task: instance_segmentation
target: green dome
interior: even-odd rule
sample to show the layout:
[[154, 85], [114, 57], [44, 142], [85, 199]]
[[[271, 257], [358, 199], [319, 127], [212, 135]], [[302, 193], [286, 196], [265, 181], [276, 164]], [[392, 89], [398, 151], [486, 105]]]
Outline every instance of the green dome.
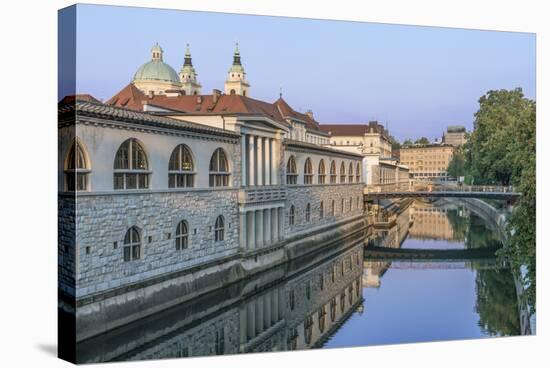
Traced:
[[174, 83], [180, 83], [179, 77], [176, 71], [172, 67], [160, 60], [153, 60], [142, 65], [136, 72], [134, 76], [134, 81], [143, 80], [147, 80], [166, 81]]

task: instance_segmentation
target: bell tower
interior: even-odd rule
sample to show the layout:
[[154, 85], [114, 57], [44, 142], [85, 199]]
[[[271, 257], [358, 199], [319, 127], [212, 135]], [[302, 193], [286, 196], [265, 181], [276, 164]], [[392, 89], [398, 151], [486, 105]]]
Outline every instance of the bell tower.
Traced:
[[245, 96], [249, 96], [250, 84], [246, 81], [244, 68], [241, 63], [241, 59], [240, 54], [238, 47], [238, 43], [236, 43], [235, 49], [233, 57], [233, 63], [229, 70], [227, 79], [226, 79], [224, 87], [224, 91], [226, 95], [231, 95], [233, 94]]
[[182, 89], [186, 95], [201, 95], [201, 85], [197, 79], [197, 74], [192, 64], [192, 60], [189, 45], [187, 43], [186, 48], [184, 63], [179, 73], [179, 78], [182, 84]]

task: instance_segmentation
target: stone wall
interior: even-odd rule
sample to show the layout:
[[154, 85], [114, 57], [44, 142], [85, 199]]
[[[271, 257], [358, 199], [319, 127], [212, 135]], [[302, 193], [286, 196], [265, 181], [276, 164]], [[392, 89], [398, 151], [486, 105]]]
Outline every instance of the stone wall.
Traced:
[[[288, 235], [303, 231], [311, 230], [315, 227], [327, 224], [342, 219], [363, 214], [363, 184], [327, 184], [321, 185], [315, 184], [311, 185], [288, 186], [287, 193], [287, 198], [285, 208], [285, 234]], [[289, 225], [289, 211], [292, 204], [295, 210], [294, 225]], [[308, 202], [310, 205], [310, 221], [306, 221], [306, 209]], [[322, 202], [324, 213], [322, 219], [320, 208]], [[334, 201], [334, 216], [332, 213], [332, 201]], [[342, 199], [344, 204], [344, 208], [342, 208]]]
[[[184, 269], [205, 262], [235, 254], [239, 247], [239, 223], [237, 203], [237, 189], [220, 189], [196, 190], [178, 192], [132, 193], [119, 193], [112, 195], [78, 195], [77, 234], [76, 240], [78, 262], [77, 273], [77, 296], [80, 297], [143, 280], [151, 277]], [[140, 230], [141, 240], [141, 259], [126, 262], [123, 257], [124, 239], [127, 230], [134, 225]], [[181, 220], [187, 221], [189, 233], [187, 249], [175, 250], [175, 233], [177, 225]], [[225, 218], [224, 241], [214, 242], [214, 224], [219, 214]]]

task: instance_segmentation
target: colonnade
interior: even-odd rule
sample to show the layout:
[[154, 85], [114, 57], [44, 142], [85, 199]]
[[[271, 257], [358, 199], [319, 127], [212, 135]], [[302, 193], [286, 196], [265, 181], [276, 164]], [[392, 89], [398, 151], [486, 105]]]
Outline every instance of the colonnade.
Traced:
[[272, 138], [248, 134], [242, 134], [241, 139], [242, 185], [245, 186], [258, 186], [279, 185], [278, 170], [280, 158], [280, 141]]
[[241, 343], [245, 343], [251, 340], [275, 324], [282, 319], [284, 302], [283, 292], [279, 287], [251, 300], [243, 306], [240, 312], [240, 337]]
[[252, 250], [270, 246], [282, 240], [284, 236], [284, 219], [283, 206], [278, 207], [257, 209], [243, 209], [240, 214], [241, 234], [241, 244], [245, 250]]

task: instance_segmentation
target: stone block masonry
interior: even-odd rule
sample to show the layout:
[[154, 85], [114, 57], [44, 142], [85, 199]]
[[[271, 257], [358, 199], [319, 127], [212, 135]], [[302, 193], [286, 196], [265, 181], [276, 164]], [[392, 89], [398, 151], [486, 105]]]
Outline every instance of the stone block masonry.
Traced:
[[[174, 272], [206, 262], [236, 254], [239, 248], [239, 222], [236, 189], [210, 189], [148, 193], [119, 193], [111, 195], [79, 195], [77, 206], [76, 247], [78, 266], [76, 270], [77, 286], [77, 297], [82, 297], [144, 280], [164, 274]], [[131, 226], [136, 226], [141, 232], [141, 258], [124, 262], [124, 239], [126, 233]], [[177, 250], [175, 240], [176, 227], [182, 219], [188, 223], [188, 243], [186, 249]], [[225, 221], [224, 240], [215, 241], [215, 220], [221, 214]]]

